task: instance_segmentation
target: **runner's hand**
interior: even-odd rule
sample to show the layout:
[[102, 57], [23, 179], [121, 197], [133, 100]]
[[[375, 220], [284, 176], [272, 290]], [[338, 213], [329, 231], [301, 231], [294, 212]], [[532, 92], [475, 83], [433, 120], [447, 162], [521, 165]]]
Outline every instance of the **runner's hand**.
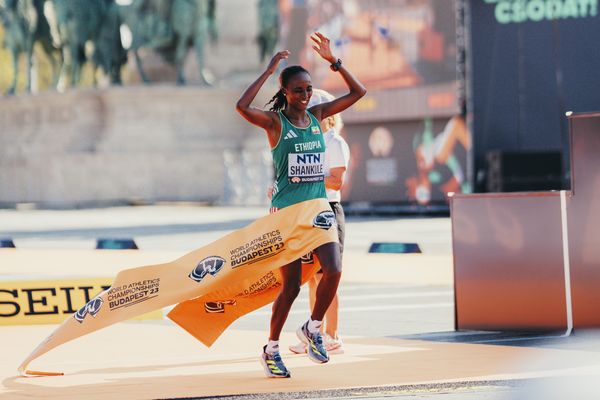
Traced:
[[283, 50], [275, 54], [269, 63], [267, 67], [267, 71], [271, 74], [272, 74], [276, 71], [279, 64], [282, 59], [287, 59], [291, 53], [287, 50]]
[[310, 38], [316, 45], [311, 46], [322, 58], [331, 63], [336, 63], [337, 59], [332, 53], [330, 46], [330, 39], [325, 36], [319, 32], [315, 32]]

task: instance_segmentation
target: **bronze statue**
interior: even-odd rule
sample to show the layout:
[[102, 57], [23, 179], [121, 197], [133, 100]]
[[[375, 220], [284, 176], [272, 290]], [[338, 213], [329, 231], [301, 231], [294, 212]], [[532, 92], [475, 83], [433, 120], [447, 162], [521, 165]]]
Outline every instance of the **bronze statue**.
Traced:
[[[60, 72], [62, 86], [68, 78], [72, 87], [79, 83], [83, 65], [91, 58], [95, 68], [100, 67], [110, 77], [111, 83], [121, 83], [120, 69], [127, 61], [127, 54], [121, 43], [120, 26], [125, 19], [132, 32], [132, 49], [134, 53], [140, 75], [144, 81], [149, 82], [138, 54], [139, 47], [147, 47], [156, 51], [168, 62], [176, 66], [178, 84], [185, 84], [183, 66], [189, 47], [194, 47], [202, 83], [209, 83], [204, 61], [204, 50], [206, 38], [216, 43], [218, 35], [216, 23], [216, 0], [135, 0], [130, 7], [120, 7], [112, 0], [0, 0], [0, 16], [6, 32], [5, 44], [12, 51], [15, 74], [9, 92], [14, 93], [17, 80], [18, 57], [22, 53], [27, 53], [29, 77], [27, 87], [31, 88], [31, 59], [34, 41], [39, 41], [54, 66], [56, 84]], [[44, 14], [44, 3], [47, 3], [48, 19]], [[93, 44], [93, 54], [89, 54], [89, 43]]]
[[120, 29], [120, 16], [114, 0], [52, 0], [55, 17], [55, 22], [65, 62], [62, 73], [63, 77], [66, 73], [65, 67], [70, 69], [70, 80], [71, 86], [75, 86], [79, 83], [82, 67], [87, 60], [86, 49], [86, 42], [94, 43], [94, 52], [92, 56], [96, 66], [101, 67], [111, 77], [111, 83], [120, 83], [120, 67], [126, 63], [126, 53], [121, 44]]
[[204, 49], [207, 33], [212, 40], [216, 40], [217, 36], [215, 21], [216, 0], [134, 0], [126, 19], [132, 33], [132, 42], [131, 49], [134, 53], [140, 76], [144, 82], [149, 82], [138, 53], [139, 49], [145, 47], [150, 48], [159, 53], [165, 61], [175, 65], [177, 72], [177, 84], [185, 84], [186, 80], [183, 71], [184, 63], [189, 47], [194, 47], [202, 84], [209, 84], [209, 79], [205, 70], [204, 55]]
[[105, 9], [103, 10], [102, 21], [94, 39], [94, 50], [92, 58], [94, 65], [102, 69], [109, 76], [111, 84], [121, 84], [121, 67], [127, 63], [127, 53], [122, 44], [120, 32], [120, 27], [123, 22], [120, 13], [119, 6], [112, 0], [105, 0]]
[[8, 48], [12, 56], [13, 68], [13, 78], [7, 94], [11, 95], [15, 93], [19, 70], [18, 66], [19, 56], [24, 53], [27, 60], [27, 70], [26, 91], [31, 93], [32, 65], [32, 60], [34, 44], [38, 42], [46, 54], [52, 65], [54, 80], [54, 84], [57, 83], [62, 57], [58, 49], [54, 46], [48, 22], [43, 12], [45, 0], [0, 0], [0, 19], [3, 25], [5, 33], [4, 46]]

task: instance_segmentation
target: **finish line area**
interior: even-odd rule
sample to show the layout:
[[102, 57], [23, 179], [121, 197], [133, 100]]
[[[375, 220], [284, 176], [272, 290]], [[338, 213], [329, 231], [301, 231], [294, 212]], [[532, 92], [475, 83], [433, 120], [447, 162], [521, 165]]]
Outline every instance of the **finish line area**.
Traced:
[[[344, 353], [332, 355], [329, 363], [317, 366], [304, 355], [293, 355], [286, 347], [296, 343], [295, 329], [308, 315], [308, 302], [305, 287], [293, 307], [281, 338], [282, 355], [292, 374], [292, 379], [267, 379], [259, 363], [260, 352], [267, 335], [270, 307], [265, 307], [235, 322], [210, 349], [206, 347], [166, 318], [134, 320], [116, 324], [58, 347], [32, 363], [29, 369], [65, 372], [64, 376], [24, 378], [17, 375], [16, 368], [32, 349], [56, 328], [55, 324], [0, 326], [1, 359], [0, 368], [0, 398], [13, 399], [38, 398], [47, 399], [78, 398], [102, 399], [125, 398], [198, 398], [232, 396], [239, 398], [416, 398], [484, 399], [528, 389], [531, 382], [595, 376], [599, 368], [596, 342], [585, 337], [565, 338], [533, 338], [522, 333], [504, 334], [489, 332], [454, 332], [454, 306], [452, 259], [444, 243], [433, 243], [446, 233], [448, 220], [442, 219], [420, 220], [416, 219], [380, 220], [374, 219], [352, 219], [347, 223], [349, 240], [340, 292], [340, 334], [344, 341]], [[17, 281], [50, 281], [112, 278], [121, 269], [174, 260], [190, 248], [211, 240], [202, 233], [171, 232], [166, 228], [155, 236], [140, 236], [141, 250], [88, 250], [87, 231], [55, 228], [52, 234], [25, 227], [11, 230], [18, 248], [0, 250], [0, 275], [3, 287]], [[423, 246], [424, 254], [368, 254], [361, 246], [368, 247], [367, 237], [374, 241], [392, 237], [404, 239], [402, 231]], [[34, 309], [39, 312], [51, 308], [54, 300], [48, 298], [46, 303], [34, 303]], [[42, 249], [43, 242], [64, 244]], [[34, 300], [41, 301], [42, 292], [34, 292]], [[136, 222], [125, 219], [125, 223], [136, 227]], [[168, 244], [161, 249], [157, 242]]]
[[[591, 353], [583, 355], [578, 351], [422, 341], [378, 338], [349, 338], [345, 340], [346, 354], [332, 356], [330, 363], [317, 366], [301, 355], [283, 354], [292, 374], [292, 379], [266, 379], [259, 367], [256, 348], [264, 339], [264, 331], [229, 330], [212, 349], [205, 349], [186, 333], [171, 326], [149, 322], [135, 323], [130, 322], [117, 325], [56, 349], [37, 363], [65, 371], [65, 376], [32, 378], [15, 377], [13, 363], [18, 363], [28, 349], [23, 346], [10, 346], [6, 351], [2, 367], [2, 396], [6, 398], [181, 398], [276, 393], [328, 391], [360, 388], [418, 386], [424, 388], [465, 382], [474, 387], [488, 382], [550, 377], [589, 371], [591, 367], [598, 367], [597, 354]], [[38, 343], [50, 331], [46, 326], [25, 328], [17, 327], [3, 328], [2, 340], [18, 337], [21, 343]], [[296, 340], [292, 333], [286, 332], [281, 341], [293, 344]], [[533, 370], [526, 360], [548, 361]]]

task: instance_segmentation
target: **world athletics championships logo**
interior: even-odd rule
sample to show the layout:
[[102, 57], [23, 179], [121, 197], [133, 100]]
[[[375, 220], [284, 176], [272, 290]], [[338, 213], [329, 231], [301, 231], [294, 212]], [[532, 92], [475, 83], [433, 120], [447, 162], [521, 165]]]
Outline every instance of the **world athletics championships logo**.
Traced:
[[235, 306], [237, 303], [235, 299], [231, 299], [233, 300], [220, 301], [212, 302], [206, 302], [205, 305], [205, 309], [206, 313], [224, 313], [225, 311], [225, 306], [228, 305]]
[[201, 282], [204, 277], [208, 274], [214, 276], [221, 270], [224, 265], [226, 261], [222, 257], [216, 256], [210, 256], [200, 261], [195, 268], [189, 275], [189, 278], [197, 282]]
[[103, 304], [103, 300], [99, 297], [91, 300], [84, 306], [77, 311], [74, 315], [74, 317], [79, 323], [83, 323], [84, 319], [89, 313], [93, 318], [99, 312]]
[[333, 226], [336, 222], [335, 215], [332, 211], [322, 211], [314, 218], [313, 222], [313, 226], [322, 229], [327, 230]]

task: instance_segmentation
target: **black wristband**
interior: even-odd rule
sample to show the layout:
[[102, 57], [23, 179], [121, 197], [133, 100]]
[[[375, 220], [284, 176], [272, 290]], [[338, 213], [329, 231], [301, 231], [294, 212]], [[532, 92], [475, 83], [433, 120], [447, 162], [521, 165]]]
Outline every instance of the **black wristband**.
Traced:
[[338, 71], [342, 64], [342, 60], [338, 58], [336, 62], [331, 64], [330, 67], [331, 70], [335, 72]]

